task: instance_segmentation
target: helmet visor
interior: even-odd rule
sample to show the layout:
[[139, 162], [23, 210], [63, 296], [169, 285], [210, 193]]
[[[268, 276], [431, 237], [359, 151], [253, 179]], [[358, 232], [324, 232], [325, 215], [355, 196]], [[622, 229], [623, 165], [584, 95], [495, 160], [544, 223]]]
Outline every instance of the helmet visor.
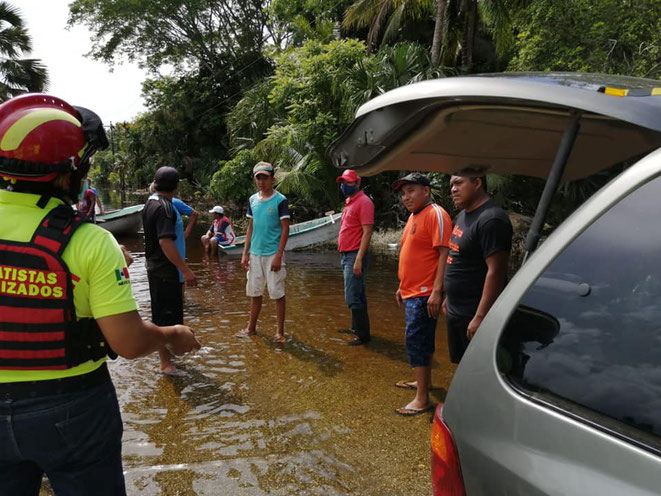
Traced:
[[73, 106], [79, 114], [82, 120], [82, 128], [87, 145], [82, 157], [80, 159], [81, 164], [91, 157], [95, 152], [108, 148], [109, 144], [101, 119], [97, 114], [86, 108]]

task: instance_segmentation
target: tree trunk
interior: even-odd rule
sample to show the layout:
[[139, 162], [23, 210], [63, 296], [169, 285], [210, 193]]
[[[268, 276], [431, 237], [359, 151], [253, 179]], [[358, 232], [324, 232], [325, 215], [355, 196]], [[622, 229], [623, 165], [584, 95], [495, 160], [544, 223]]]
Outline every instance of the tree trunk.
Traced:
[[437, 66], [439, 62], [442, 43], [443, 43], [444, 23], [445, 12], [447, 4], [447, 0], [436, 0], [436, 12], [435, 23], [431, 53], [431, 62], [433, 67]]
[[470, 71], [473, 61], [473, 52], [477, 21], [477, 0], [463, 0], [463, 9], [464, 20], [462, 41], [461, 58], [462, 65], [466, 71]]

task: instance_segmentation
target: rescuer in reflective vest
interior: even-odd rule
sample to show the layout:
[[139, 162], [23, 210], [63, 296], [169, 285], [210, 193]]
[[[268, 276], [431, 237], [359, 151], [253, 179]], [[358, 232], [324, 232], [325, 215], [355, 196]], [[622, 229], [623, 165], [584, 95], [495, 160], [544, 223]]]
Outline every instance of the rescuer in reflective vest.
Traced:
[[0, 495], [38, 495], [43, 474], [47, 475], [56, 495], [126, 494], [121, 459], [122, 423], [115, 391], [106, 366], [107, 356], [117, 354], [129, 359], [145, 355], [165, 347], [178, 355], [201, 347], [189, 327], [181, 325], [160, 327], [141, 319], [131, 291], [130, 279], [123, 252], [110, 233], [93, 224], [70, 207], [83, 189], [92, 154], [108, 145], [100, 118], [88, 109], [73, 107], [56, 97], [30, 93], [0, 104]]

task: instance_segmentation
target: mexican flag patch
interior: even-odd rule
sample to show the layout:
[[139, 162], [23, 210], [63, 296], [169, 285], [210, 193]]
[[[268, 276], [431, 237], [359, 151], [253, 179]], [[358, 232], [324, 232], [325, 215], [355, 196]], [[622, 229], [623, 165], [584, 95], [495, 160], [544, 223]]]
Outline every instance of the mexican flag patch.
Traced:
[[129, 279], [129, 274], [128, 270], [125, 266], [123, 269], [119, 269], [115, 270], [116, 277], [116, 281], [121, 282]]

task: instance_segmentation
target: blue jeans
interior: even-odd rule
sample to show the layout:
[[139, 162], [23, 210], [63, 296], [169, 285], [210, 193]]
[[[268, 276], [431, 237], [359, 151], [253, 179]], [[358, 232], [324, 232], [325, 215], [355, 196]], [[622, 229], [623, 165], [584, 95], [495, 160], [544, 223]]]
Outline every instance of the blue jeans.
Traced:
[[367, 252], [363, 258], [362, 269], [363, 273], [361, 277], [356, 277], [353, 273], [353, 268], [357, 255], [358, 251], [353, 251], [349, 252], [341, 252], [341, 265], [343, 270], [344, 282], [344, 292], [345, 300], [349, 309], [353, 310], [367, 307], [367, 303], [365, 285], [365, 279], [367, 270], [369, 263], [369, 255]]
[[0, 495], [25, 496], [38, 496], [43, 473], [47, 475], [55, 494], [59, 496], [96, 495], [126, 495], [121, 458], [121, 440], [123, 428], [118, 404], [113, 383], [109, 382], [85, 391], [48, 396], [15, 400], [0, 398]]
[[435, 330], [437, 323], [437, 319], [429, 317], [427, 310], [428, 295], [423, 297], [415, 297], [404, 300], [406, 325], [405, 343], [411, 367], [423, 367], [430, 366], [432, 357], [435, 350]]

